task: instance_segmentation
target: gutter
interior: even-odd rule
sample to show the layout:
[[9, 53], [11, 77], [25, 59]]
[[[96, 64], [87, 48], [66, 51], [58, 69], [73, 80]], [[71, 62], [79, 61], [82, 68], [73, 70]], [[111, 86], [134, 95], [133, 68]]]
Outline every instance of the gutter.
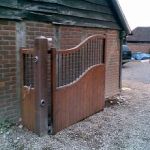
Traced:
[[123, 36], [123, 31], [120, 31], [120, 36], [119, 34], [120, 40], [120, 51], [119, 64], [119, 87], [121, 93], [122, 85], [122, 47], [124, 35]]

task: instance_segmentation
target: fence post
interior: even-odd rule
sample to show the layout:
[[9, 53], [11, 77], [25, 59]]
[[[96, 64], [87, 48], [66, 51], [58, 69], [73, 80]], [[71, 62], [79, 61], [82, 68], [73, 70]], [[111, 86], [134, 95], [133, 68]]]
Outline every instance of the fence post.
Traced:
[[35, 132], [40, 136], [44, 135], [48, 133], [48, 94], [47, 77], [47, 73], [48, 55], [48, 39], [42, 36], [35, 39], [35, 43], [34, 47], [35, 51], [34, 56], [34, 76], [35, 94], [35, 103], [36, 108], [35, 112], [36, 116], [35, 121]]
[[54, 125], [55, 121], [53, 116], [56, 114], [53, 114], [53, 109], [54, 105], [53, 107], [54, 104], [53, 104], [55, 100], [55, 98], [56, 94], [55, 96], [56, 88], [56, 49], [55, 48], [51, 48], [51, 112], [52, 126], [53, 127], [52, 130], [53, 135], [55, 131], [54, 132], [54, 128], [55, 124]]

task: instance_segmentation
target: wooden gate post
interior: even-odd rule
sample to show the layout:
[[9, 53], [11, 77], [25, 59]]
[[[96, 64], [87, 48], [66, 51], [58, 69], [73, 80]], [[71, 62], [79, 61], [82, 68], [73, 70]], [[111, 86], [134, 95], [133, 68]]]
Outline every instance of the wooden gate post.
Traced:
[[48, 53], [48, 39], [42, 36], [35, 39], [35, 43], [34, 50], [35, 48], [34, 63], [34, 76], [35, 94], [35, 103], [36, 108], [35, 113], [36, 113], [35, 124], [35, 132], [40, 136], [44, 135], [48, 133], [48, 92], [47, 79], [47, 75]]
[[53, 116], [56, 115], [53, 113], [53, 109], [54, 105], [53, 107], [55, 100], [55, 98], [56, 94], [55, 96], [56, 92], [55, 94], [56, 90], [56, 49], [55, 48], [51, 48], [51, 112], [52, 126], [52, 134], [56, 133], [55, 132], [54, 129], [55, 125], [55, 121]]

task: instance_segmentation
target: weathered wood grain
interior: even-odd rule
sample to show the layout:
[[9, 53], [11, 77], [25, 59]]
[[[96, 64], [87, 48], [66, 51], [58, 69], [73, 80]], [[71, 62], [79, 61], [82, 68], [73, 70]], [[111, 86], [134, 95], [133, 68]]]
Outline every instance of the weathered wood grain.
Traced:
[[105, 66], [103, 65], [97, 65], [93, 67], [80, 79], [80, 80], [73, 84], [73, 85], [57, 89], [55, 94], [56, 96], [54, 101], [53, 102], [53, 132], [55, 133], [85, 118], [103, 109], [104, 105], [104, 95], [105, 75]]
[[15, 20], [21, 20], [25, 19], [26, 20], [38, 21], [49, 22], [54, 24], [73, 25], [79, 26], [94, 27], [117, 29], [119, 30], [121, 27], [115, 12], [113, 8], [112, 9], [111, 1], [103, 0], [75, 0], [77, 1], [71, 0], [31, 0], [27, 1], [25, 0], [15, 1], [17, 0], [9, 2], [11, 0], [4, 1], [4, 0], [0, 2], [0, 18], [10, 19]]
[[30, 130], [34, 132], [35, 130], [35, 113], [36, 115], [35, 108], [35, 91], [32, 87], [32, 89], [29, 89], [29, 87], [23, 87], [22, 90], [22, 94], [21, 109], [21, 113], [23, 125]]

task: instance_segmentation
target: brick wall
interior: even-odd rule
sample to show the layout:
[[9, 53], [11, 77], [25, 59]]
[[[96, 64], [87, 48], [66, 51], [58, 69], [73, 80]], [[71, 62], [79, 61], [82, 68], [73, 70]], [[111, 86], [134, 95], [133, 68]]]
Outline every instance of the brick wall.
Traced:
[[118, 93], [119, 91], [119, 63], [120, 57], [119, 59], [120, 55], [120, 46], [119, 33], [116, 31], [114, 31], [108, 30], [107, 35], [107, 44], [106, 61], [106, 83], [105, 87], [106, 91], [106, 97], [109, 97], [114, 95]]
[[[87, 37], [93, 34], [106, 34], [107, 38], [106, 61], [106, 91], [105, 95], [108, 97], [117, 94], [119, 91], [119, 46], [119, 36], [118, 31], [113, 30], [93, 28], [76, 27], [66, 26], [57, 26], [46, 23], [33, 22], [29, 21], [23, 22], [24, 28], [18, 29], [18, 24], [22, 24], [8, 21], [1, 21], [0, 24], [0, 119], [3, 118], [17, 121], [16, 120], [19, 118], [20, 112], [20, 100], [17, 94], [18, 90], [17, 89], [19, 85], [19, 75], [17, 71], [17, 61], [18, 54], [17, 52], [18, 46], [16, 39], [22, 39], [19, 41], [23, 41], [24, 45], [19, 45], [20, 46], [33, 47], [34, 43], [34, 39], [39, 36], [53, 37], [55, 46], [62, 49], [74, 47], [82, 41]], [[20, 32], [17, 31], [20, 30]]]
[[7, 119], [11, 120], [15, 120], [18, 118], [19, 106], [19, 102], [17, 98], [16, 83], [16, 26], [15, 22], [5, 21], [0, 21], [0, 120]]
[[132, 52], [140, 52], [138, 51], [146, 53], [150, 53], [150, 43], [129, 43], [126, 45], [128, 45]]
[[31, 22], [25, 22], [26, 30], [26, 46], [29, 47], [33, 47], [34, 45], [34, 39], [39, 36], [44, 36], [48, 38], [51, 37], [53, 37], [54, 34], [52, 25], [47, 23]]
[[53, 26], [50, 24], [34, 22], [26, 22], [26, 35], [27, 45], [28, 47], [32, 47], [34, 42], [34, 38], [41, 35], [48, 37], [53, 37], [54, 39], [54, 43], [56, 47], [62, 49], [71, 48], [75, 46], [85, 39], [87, 37], [94, 34], [106, 34], [107, 38], [106, 63], [106, 78], [105, 93], [106, 97], [109, 97], [118, 93], [119, 93], [119, 63], [120, 51], [119, 53], [120, 46], [119, 35], [118, 31], [114, 30], [103, 29], [95, 28], [77, 27], [69, 26]]

